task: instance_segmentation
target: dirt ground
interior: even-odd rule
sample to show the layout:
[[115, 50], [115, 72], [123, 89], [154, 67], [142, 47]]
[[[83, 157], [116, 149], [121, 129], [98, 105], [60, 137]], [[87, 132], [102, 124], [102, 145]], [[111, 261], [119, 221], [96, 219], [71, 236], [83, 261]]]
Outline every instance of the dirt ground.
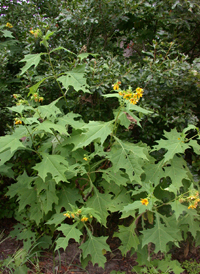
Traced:
[[[137, 273], [131, 271], [135, 265], [137, 265], [136, 259], [136, 255], [131, 255], [127, 253], [126, 257], [122, 257], [121, 253], [118, 248], [120, 241], [116, 238], [112, 238], [109, 242], [112, 251], [105, 255], [107, 260], [105, 265], [105, 269], [100, 268], [97, 264], [93, 266], [90, 261], [86, 269], [86, 270], [82, 268], [79, 260], [80, 256], [80, 251], [78, 248], [78, 244], [72, 240], [70, 241], [69, 245], [65, 250], [61, 249], [59, 252], [55, 253], [48, 251], [42, 252], [38, 261], [37, 264], [39, 271], [31, 264], [27, 265], [32, 271], [26, 274], [34, 273], [58, 274], [109, 274], [112, 270], [123, 272], [127, 274], [131, 274]], [[23, 247], [21, 241], [16, 241], [10, 238], [6, 238], [9, 234], [12, 229], [15, 220], [5, 219], [0, 220], [0, 232], [4, 230], [4, 238], [7, 239], [0, 244], [0, 274], [7, 274], [11, 272], [1, 269], [1, 262], [5, 259], [10, 255], [12, 256], [18, 250]], [[191, 247], [189, 244], [185, 243], [181, 248], [173, 252], [173, 259], [177, 259], [181, 262], [185, 260], [194, 259], [198, 262], [200, 261], [200, 248]], [[188, 274], [185, 270], [182, 274]]]

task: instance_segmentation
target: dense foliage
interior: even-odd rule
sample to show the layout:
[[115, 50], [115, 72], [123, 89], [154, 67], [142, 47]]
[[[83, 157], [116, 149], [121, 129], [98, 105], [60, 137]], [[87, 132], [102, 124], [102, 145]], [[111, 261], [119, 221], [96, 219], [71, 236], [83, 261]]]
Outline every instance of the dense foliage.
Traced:
[[[0, 51], [1, 67], [0, 89], [0, 107], [1, 119], [6, 122], [1, 124], [0, 152], [1, 196], [0, 207], [6, 206], [0, 213], [1, 217], [13, 215], [18, 222], [10, 236], [23, 240], [25, 253], [36, 244], [38, 251], [54, 244], [56, 249], [66, 248], [71, 237], [80, 244], [82, 265], [86, 266], [89, 260], [103, 267], [106, 260], [105, 253], [111, 251], [107, 241], [108, 237], [118, 237], [121, 241], [120, 250], [124, 256], [128, 251], [137, 252], [138, 265], [146, 265], [146, 270], [135, 266], [135, 271], [160, 270], [165, 273], [172, 268], [175, 274], [183, 271], [179, 263], [171, 260], [170, 251], [179, 246], [180, 242], [189, 239], [199, 246], [199, 163], [200, 147], [199, 142], [200, 62], [198, 25], [200, 9], [196, 1], [119, 1], [113, 0], [63, 1], [21, 1], [1, 1]], [[160, 250], [164, 255], [163, 261], [150, 259], [153, 251], [157, 254]], [[17, 271], [27, 271], [27, 267], [20, 261]], [[7, 259], [4, 266], [15, 267]]]

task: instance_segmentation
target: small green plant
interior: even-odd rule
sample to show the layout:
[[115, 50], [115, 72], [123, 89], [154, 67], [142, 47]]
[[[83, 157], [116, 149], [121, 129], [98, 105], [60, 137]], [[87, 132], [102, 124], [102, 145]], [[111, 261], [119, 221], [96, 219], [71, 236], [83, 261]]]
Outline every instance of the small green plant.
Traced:
[[186, 260], [182, 263], [182, 267], [186, 270], [188, 274], [199, 274], [200, 272], [200, 264], [195, 261], [197, 260], [191, 261], [193, 260]]

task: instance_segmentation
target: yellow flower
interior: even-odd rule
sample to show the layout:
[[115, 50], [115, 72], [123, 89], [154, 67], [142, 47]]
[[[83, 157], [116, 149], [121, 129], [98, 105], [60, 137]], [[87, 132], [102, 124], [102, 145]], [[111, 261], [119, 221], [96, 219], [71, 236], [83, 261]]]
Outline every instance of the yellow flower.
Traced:
[[136, 98], [132, 98], [128, 101], [130, 101], [130, 103], [135, 105], [136, 103], [137, 105], [138, 100], [134, 99]]
[[188, 209], [192, 209], [196, 208], [195, 205], [192, 205], [188, 206]]
[[85, 156], [83, 159], [83, 160], [87, 161], [88, 160]]
[[119, 93], [120, 96], [123, 96], [123, 92], [121, 90]]
[[141, 199], [141, 201], [139, 202], [143, 203], [141, 204], [147, 206], [149, 203], [148, 199], [146, 197], [145, 199]]
[[85, 222], [89, 219], [88, 218], [84, 216], [84, 217], [81, 218], [82, 223], [83, 222]]
[[73, 212], [71, 215], [72, 218], [75, 218], [75, 216]]
[[22, 124], [22, 121], [17, 118], [15, 118], [15, 123], [16, 125], [21, 124]]
[[137, 99], [138, 98], [137, 93], [135, 93], [132, 95], [134, 99]]
[[39, 102], [43, 102], [44, 98], [43, 97], [39, 97]]
[[124, 95], [124, 98], [127, 99], [130, 97], [132, 97], [132, 93], [128, 93]]
[[11, 28], [13, 28], [12, 24], [11, 24], [8, 22], [7, 21], [6, 27]]
[[143, 96], [143, 92], [144, 92], [142, 88], [138, 88], [136, 89], [136, 93], [139, 99], [140, 98]]
[[68, 218], [70, 218], [70, 214], [68, 213], [64, 213], [66, 214], [62, 214]]
[[136, 92], [140, 92], [141, 88], [139, 87], [137, 87], [136, 90]]
[[41, 37], [42, 35], [42, 33], [40, 29], [37, 29], [34, 31], [31, 29], [29, 32], [34, 35], [35, 38], [39, 37], [37, 36]]
[[116, 82], [113, 86], [112, 84], [114, 90], [118, 90], [119, 89], [119, 85], [122, 83], [120, 81]]

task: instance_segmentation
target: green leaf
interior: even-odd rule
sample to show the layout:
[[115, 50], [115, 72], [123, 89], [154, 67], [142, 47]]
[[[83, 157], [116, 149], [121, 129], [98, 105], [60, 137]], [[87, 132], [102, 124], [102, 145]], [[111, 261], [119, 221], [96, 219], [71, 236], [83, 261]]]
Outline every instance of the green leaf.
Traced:
[[91, 261], [93, 264], [93, 266], [96, 262], [99, 266], [100, 267], [104, 268], [104, 263], [105, 265], [106, 259], [104, 255], [103, 256], [104, 250], [109, 251], [111, 251], [106, 241], [108, 237], [94, 237], [88, 228], [87, 231], [89, 239], [79, 247], [82, 249], [82, 254], [83, 258], [86, 258], [88, 254], [91, 255]]
[[172, 208], [172, 210], [173, 210], [176, 217], [176, 220], [178, 220], [179, 216], [185, 211], [187, 210], [187, 206], [183, 205], [178, 201], [180, 200], [176, 200], [170, 203], [170, 204]]
[[68, 70], [67, 75], [64, 75], [58, 78], [57, 80], [61, 82], [66, 90], [68, 90], [69, 86], [71, 86], [77, 91], [81, 90], [84, 92], [85, 92], [89, 93], [88, 86], [86, 80], [86, 79], [84, 76], [85, 65], [79, 65], [71, 71], [69, 71]]
[[188, 179], [188, 172], [186, 168], [187, 164], [182, 157], [179, 157], [175, 155], [173, 159], [168, 164], [164, 169], [165, 171], [165, 177], [169, 176], [171, 178], [173, 185], [177, 187], [177, 190], [184, 185], [182, 185], [182, 180], [184, 179]]
[[11, 31], [7, 30], [1, 30], [1, 32], [2, 32], [4, 37], [7, 38], [14, 38], [13, 33]]
[[50, 53], [60, 50], [64, 49], [62, 50], [66, 51], [71, 54], [76, 55], [76, 54], [69, 50], [61, 46], [58, 47], [50, 51]]
[[131, 104], [130, 102], [127, 107], [128, 110], [133, 110], [139, 113], [142, 113], [146, 115], [149, 114], [150, 114], [154, 112], [145, 109], [139, 106]]
[[[109, 211], [114, 212], [120, 211], [121, 210], [123, 206], [125, 206], [133, 201], [131, 200], [130, 195], [125, 188], [122, 188], [120, 192], [113, 198], [109, 206]], [[113, 186], [116, 187], [116, 185]], [[112, 193], [112, 190], [111, 191]]]
[[49, 79], [53, 77], [54, 76], [48, 76], [50, 77], [46, 77], [44, 78], [40, 81], [34, 85], [29, 88], [30, 92], [29, 91], [28, 95], [29, 97], [32, 93], [33, 94], [37, 92], [37, 90], [42, 83], [47, 79]]
[[145, 148], [137, 145], [126, 142], [124, 142], [119, 139], [115, 137], [114, 137], [117, 141], [112, 147], [110, 152], [106, 154], [108, 155], [108, 157], [112, 163], [113, 165], [113, 171], [116, 172], [120, 170], [120, 168], [125, 169], [131, 181], [135, 180], [138, 182], [142, 181], [141, 180], [140, 176], [144, 171], [141, 166], [141, 164], [140, 160], [143, 159], [147, 159], [145, 152], [144, 154]]
[[[80, 114], [76, 114], [76, 113], [71, 112], [69, 113], [68, 113], [62, 117], [59, 117], [59, 121], [56, 123], [59, 125], [65, 126], [67, 125], [71, 125], [74, 129], [78, 129], [82, 128], [85, 124], [85, 122], [81, 119], [81, 115]], [[80, 119], [77, 119], [78, 118]]]
[[[5, 163], [9, 160], [11, 159], [14, 154], [14, 151], [11, 153], [10, 149], [8, 149], [6, 150], [1, 153], [0, 154], [0, 166], [4, 165], [4, 163]], [[0, 138], [0, 142], [1, 144], [1, 140]]]
[[69, 205], [76, 205], [76, 202], [82, 202], [82, 197], [79, 193], [78, 189], [74, 189], [70, 188], [70, 186], [61, 185], [59, 192], [57, 194], [59, 200], [57, 205], [55, 205], [55, 209], [57, 213], [60, 213], [60, 210], [63, 208], [65, 208], [66, 212], [68, 210], [71, 210], [71, 206]]
[[165, 173], [163, 169], [164, 160], [160, 161], [156, 164], [157, 163], [149, 163], [145, 164], [144, 169], [144, 171], [146, 175], [145, 181], [148, 182], [152, 182], [156, 187], [160, 182], [160, 181], [164, 176], [165, 178]]
[[[23, 137], [24, 127], [22, 126], [20, 126], [18, 127], [22, 129], [21, 134], [22, 132], [21, 136], [19, 137], [19, 135], [14, 133], [15, 134], [9, 135], [5, 135], [7, 136], [0, 137], [0, 153], [6, 151], [8, 148], [10, 151], [10, 156], [17, 150], [22, 149], [26, 149], [26, 148], [21, 141], [20, 141], [20, 137], [22, 137]], [[27, 135], [27, 131], [25, 129], [26, 133]], [[4, 155], [5, 157], [5, 154]], [[8, 157], [8, 154], [7, 155]]]
[[135, 232], [135, 228], [136, 228], [135, 222], [133, 222], [129, 227], [121, 226], [119, 226], [119, 232], [113, 234], [115, 235], [112, 236], [117, 237], [121, 240], [121, 244], [122, 244], [119, 248], [121, 251], [123, 256], [126, 255], [127, 252], [131, 250], [131, 248], [134, 248], [136, 251], [139, 244], [139, 240]]
[[129, 216], [135, 216], [135, 214], [137, 211], [138, 209], [139, 213], [140, 214], [141, 214], [147, 210], [152, 210], [152, 207], [153, 205], [151, 201], [149, 203], [147, 206], [142, 204], [141, 201], [135, 201], [125, 206], [124, 207], [121, 211], [123, 213], [121, 217], [121, 218], [125, 218]]
[[20, 114], [23, 114], [21, 113], [25, 110], [30, 110], [35, 112], [35, 109], [33, 107], [20, 104], [20, 105], [10, 107], [6, 107], [10, 110], [16, 112]]
[[[43, 106], [39, 106], [37, 109], [37, 111], [34, 116], [35, 117], [39, 118], [43, 117], [41, 118], [46, 118], [50, 119], [52, 117], [57, 118], [58, 115], [63, 113], [61, 111], [56, 105], [60, 99], [61, 98], [58, 98], [48, 105]], [[38, 114], [39, 112], [39, 116]]]
[[22, 75], [32, 66], [34, 66], [36, 68], [39, 63], [41, 59], [41, 55], [43, 54], [40, 53], [38, 54], [28, 54], [24, 56], [26, 57], [19, 62], [26, 62], [25, 67], [24, 65], [21, 69], [21, 71], [20, 75]]
[[158, 141], [155, 141], [159, 144], [155, 146], [154, 145], [154, 150], [158, 150], [162, 148], [165, 148], [167, 151], [164, 157], [165, 162], [166, 162], [172, 159], [176, 153], [184, 153], [185, 150], [189, 148], [190, 148], [188, 144], [183, 141], [185, 141], [184, 138], [180, 132], [179, 134], [175, 128], [168, 132], [165, 131], [165, 132], [164, 136], [168, 139], [166, 140], [162, 139]]
[[37, 200], [37, 194], [35, 190], [36, 189], [30, 188], [22, 188], [24, 189], [20, 189], [19, 197], [18, 199], [19, 203], [19, 207], [18, 211], [20, 211], [26, 207], [28, 205], [32, 205], [32, 204], [34, 205]]
[[106, 221], [108, 214], [109, 216], [107, 209], [108, 211], [109, 205], [111, 202], [111, 195], [109, 194], [101, 194], [94, 186], [94, 193], [93, 197], [92, 197], [87, 200], [87, 207], [91, 207], [92, 208], [97, 212], [98, 212], [101, 218], [101, 222], [106, 228]]
[[29, 189], [31, 184], [34, 180], [34, 177], [29, 177], [26, 172], [25, 170], [23, 174], [18, 176], [16, 180], [17, 180], [17, 183], [12, 184], [7, 188], [9, 189], [7, 193], [6, 194], [6, 195], [11, 197], [11, 198], [15, 196], [16, 195], [20, 195], [21, 190], [25, 189], [23, 188]]
[[69, 135], [67, 132], [67, 129], [65, 125], [63, 126], [52, 122], [47, 120], [44, 121], [38, 125], [37, 126], [35, 129], [36, 130], [43, 131], [53, 134], [54, 131], [58, 131], [62, 136], [62, 134]]
[[23, 246], [26, 251], [29, 251], [32, 246], [32, 244], [36, 242], [36, 232], [32, 232], [31, 230], [26, 228], [24, 224], [18, 223], [18, 224], [14, 226], [14, 230], [11, 231], [9, 235], [13, 238], [17, 237], [17, 240], [23, 240]]
[[10, 178], [14, 179], [14, 173], [12, 169], [13, 165], [9, 164], [10, 165], [0, 165], [0, 174], [1, 174]]
[[200, 155], [200, 146], [197, 141], [198, 140], [190, 140], [189, 144], [193, 149], [196, 154]]
[[110, 122], [102, 122], [90, 121], [90, 122], [82, 127], [82, 130], [87, 130], [87, 132], [86, 133], [82, 133], [76, 141], [78, 142], [75, 145], [75, 146], [74, 150], [78, 149], [88, 145], [95, 140], [98, 141], [103, 145], [104, 142], [108, 136], [109, 135], [111, 134], [112, 130], [112, 121]]
[[42, 191], [39, 196], [39, 199], [41, 203], [41, 207], [45, 214], [46, 214], [53, 209], [52, 208], [53, 204], [58, 204], [58, 198], [56, 194], [56, 188], [55, 181], [53, 180], [49, 180], [48, 179], [47, 184], [45, 191]]
[[72, 224], [74, 225], [63, 224], [58, 228], [56, 229], [61, 230], [65, 237], [59, 237], [57, 241], [56, 242], [56, 250], [60, 248], [63, 248], [65, 250], [68, 245], [68, 241], [72, 238], [73, 239], [77, 242], [79, 242], [80, 237], [82, 234], [79, 229], [76, 228], [77, 224], [77, 223]]
[[68, 163], [65, 159], [65, 158], [59, 155], [51, 155], [47, 153], [42, 152], [41, 155], [43, 158], [41, 162], [36, 164], [34, 168], [34, 169], [38, 171], [38, 176], [40, 176], [45, 182], [45, 179], [49, 172], [51, 174], [53, 179], [58, 183], [61, 181], [67, 182], [66, 178], [65, 173], [66, 172], [68, 167]]
[[163, 252], [167, 252], [167, 250], [166, 246], [168, 242], [173, 242], [177, 240], [176, 233], [177, 235], [179, 231], [180, 230], [176, 228], [176, 224], [174, 227], [167, 227], [163, 224], [160, 221], [160, 220], [157, 213], [156, 216], [155, 226], [151, 229], [149, 229], [141, 231], [141, 232], [144, 236], [142, 240], [142, 247], [143, 247], [149, 243], [151, 242], [151, 243], [155, 244], [155, 248], [154, 252], [156, 253], [160, 251]]
[[50, 248], [50, 247], [52, 244], [52, 236], [48, 235], [43, 235], [42, 237], [38, 239], [37, 243], [37, 247], [40, 249], [44, 249], [42, 250], [46, 249]]
[[36, 200], [31, 204], [30, 211], [30, 218], [29, 216], [30, 220], [31, 220], [35, 222], [38, 227], [40, 223], [40, 222], [43, 217], [44, 213], [41, 208], [41, 204], [39, 200], [38, 202], [38, 199]]
[[50, 225], [54, 224], [56, 226], [60, 225], [66, 218], [63, 213], [57, 213], [53, 215], [50, 220], [47, 221], [46, 224]]
[[[170, 255], [166, 255], [165, 259], [161, 260], [156, 260], [157, 264], [156, 263], [156, 267], [164, 273], [168, 273], [172, 271], [173, 271], [174, 274], [180, 274], [184, 271], [183, 267], [182, 269], [180, 263], [176, 260], [172, 260], [171, 256]], [[155, 265], [154, 260], [152, 263]]]
[[123, 177], [123, 175], [124, 173], [120, 170], [116, 172], [113, 171], [113, 168], [109, 168], [105, 170], [99, 170], [103, 173], [102, 178], [106, 180], [107, 182], [112, 183], [110, 182], [115, 182], [118, 186], [122, 186], [120, 185], [126, 186], [129, 181], [127, 178]]
[[198, 231], [199, 231], [200, 223], [200, 216], [198, 215], [196, 210], [192, 209], [187, 209], [185, 216], [179, 219], [178, 223], [179, 227], [180, 227], [185, 224], [187, 225], [188, 229], [187, 231], [191, 232], [192, 236], [195, 238]]

